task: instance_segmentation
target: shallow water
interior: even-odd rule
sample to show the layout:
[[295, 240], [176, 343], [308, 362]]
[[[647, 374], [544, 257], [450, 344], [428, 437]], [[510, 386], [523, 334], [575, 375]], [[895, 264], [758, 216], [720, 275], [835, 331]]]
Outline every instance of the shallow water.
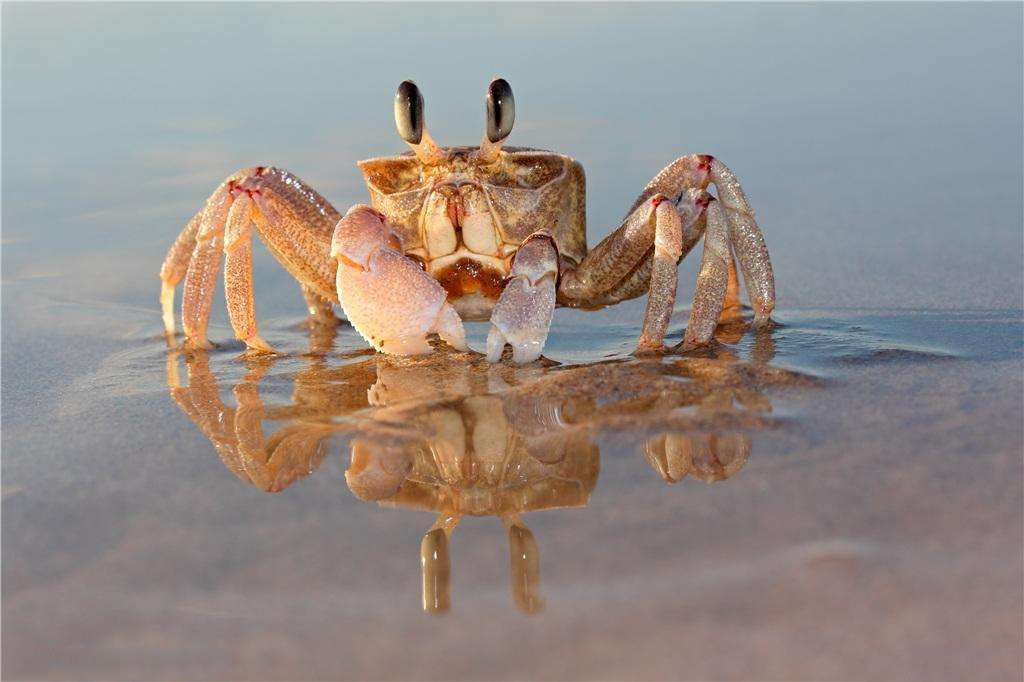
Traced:
[[[395, 360], [369, 355], [349, 326], [305, 330], [299, 317], [270, 319], [266, 326], [291, 351], [280, 359], [244, 359], [230, 343], [211, 353], [169, 354], [154, 330], [157, 312], [76, 304], [76, 315], [110, 320], [118, 331], [54, 338], [71, 350], [40, 349], [22, 356], [27, 367], [39, 357], [55, 358], [46, 373], [65, 378], [44, 403], [5, 405], [4, 514], [5, 665], [12, 677], [401, 678], [840, 677], [970, 677], [981, 655], [995, 677], [1013, 676], [1018, 651], [1020, 586], [1021, 317], [1020, 312], [786, 311], [773, 332], [736, 338], [702, 355], [641, 360], [624, 357], [622, 340], [596, 316], [557, 321], [549, 357], [572, 359], [583, 337], [594, 356], [581, 364], [493, 368], [480, 360], [442, 350], [426, 359]], [[449, 527], [463, 515], [449, 542], [450, 586], [443, 566], [420, 567], [421, 537], [434, 525]], [[5, 394], [35, 379], [5, 368]], [[514, 562], [501, 518], [519, 535]], [[484, 325], [472, 325], [471, 344], [483, 345]], [[68, 303], [39, 300], [35, 308], [67, 309]]]
[[[19, 679], [1019, 679], [1021, 658], [1024, 317], [1021, 309], [1020, 6], [680, 6], [627, 7], [248, 5], [13, 6], [3, 6], [3, 677]], [[516, 88], [519, 120], [512, 139], [574, 154], [589, 172], [591, 244], [606, 233], [641, 185], [677, 152], [714, 151], [739, 173], [765, 228], [779, 283], [778, 327], [768, 332], [722, 327], [706, 352], [635, 359], [643, 299], [595, 312], [557, 310], [544, 361], [520, 368], [442, 349], [427, 358], [399, 360], [373, 355], [350, 326], [309, 326], [294, 282], [265, 254], [257, 256], [257, 305], [263, 333], [282, 355], [253, 359], [231, 340], [221, 295], [214, 305], [213, 352], [169, 352], [161, 334], [155, 271], [175, 233], [222, 176], [255, 161], [280, 160], [342, 207], [363, 197], [350, 161], [397, 148], [389, 109], [393, 86], [411, 75], [424, 87], [431, 130], [446, 143], [479, 135], [479, 94], [496, 71]], [[515, 38], [523, 53], [450, 69], [451, 54], [414, 48], [426, 27], [448, 49], [477, 55]], [[694, 257], [683, 264], [670, 342], [682, 338], [695, 271]], [[715, 69], [682, 75], [677, 65], [713, 52]], [[488, 327], [470, 324], [470, 345], [481, 351]], [[383, 24], [394, 47], [364, 58], [380, 41]], [[622, 36], [622, 26], [644, 26], [646, 41]]]

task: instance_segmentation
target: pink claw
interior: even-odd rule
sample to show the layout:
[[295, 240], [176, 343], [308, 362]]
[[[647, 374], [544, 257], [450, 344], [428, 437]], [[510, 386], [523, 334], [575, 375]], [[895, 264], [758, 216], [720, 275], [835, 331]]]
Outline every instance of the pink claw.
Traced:
[[366, 205], [356, 205], [338, 222], [333, 236], [331, 254], [338, 262], [336, 284], [340, 303], [350, 323], [376, 350], [394, 355], [412, 355], [429, 353], [431, 349], [426, 339], [427, 334], [438, 333], [443, 340], [458, 350], [467, 350], [462, 322], [452, 306], [446, 302], [446, 291], [413, 261], [397, 250], [398, 240], [377, 211]]

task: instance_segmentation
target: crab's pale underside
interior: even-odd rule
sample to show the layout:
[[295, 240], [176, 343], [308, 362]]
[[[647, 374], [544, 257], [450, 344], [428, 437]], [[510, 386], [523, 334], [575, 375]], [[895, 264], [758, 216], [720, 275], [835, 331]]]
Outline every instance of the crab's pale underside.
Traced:
[[480, 147], [438, 147], [425, 130], [423, 98], [411, 80], [400, 84], [395, 103], [396, 125], [413, 152], [358, 162], [370, 194], [370, 205], [355, 205], [343, 215], [295, 175], [275, 167], [248, 167], [226, 178], [171, 246], [161, 270], [163, 319], [170, 339], [174, 333], [173, 303], [176, 285], [184, 279], [182, 310], [184, 332], [190, 344], [207, 348], [207, 323], [222, 259], [229, 317], [236, 336], [254, 351], [273, 351], [257, 332], [252, 293], [252, 232], [256, 232], [283, 266], [299, 281], [312, 315], [332, 319], [332, 304], [339, 304], [350, 323], [379, 352], [403, 355], [430, 352], [427, 336], [433, 333], [458, 350], [467, 349], [462, 320], [491, 320], [487, 358], [497, 362], [508, 343], [514, 362], [529, 362], [541, 356], [555, 305], [594, 309], [649, 293], [638, 351], [661, 349], [675, 298], [678, 264], [703, 235], [704, 250], [683, 349], [708, 343], [720, 319], [734, 319], [740, 315], [738, 260], [754, 314], [755, 327], [768, 325], [774, 305], [774, 278], [765, 242], [738, 180], [722, 162], [709, 155], [684, 155], [666, 166], [642, 190], [619, 227], [592, 249], [587, 250], [584, 170], [571, 157], [543, 150], [503, 147], [514, 122], [514, 102], [508, 82], [496, 78], [487, 89], [487, 131]]

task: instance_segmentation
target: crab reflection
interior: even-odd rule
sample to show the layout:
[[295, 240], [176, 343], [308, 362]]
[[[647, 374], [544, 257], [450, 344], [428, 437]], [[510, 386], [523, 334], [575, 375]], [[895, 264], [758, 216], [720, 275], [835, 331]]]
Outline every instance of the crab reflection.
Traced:
[[432, 613], [449, 610], [450, 539], [462, 516], [495, 516], [502, 521], [508, 535], [512, 598], [518, 608], [531, 614], [542, 609], [537, 542], [521, 516], [531, 511], [587, 505], [601, 469], [596, 436], [613, 432], [642, 435], [640, 452], [656, 474], [670, 484], [689, 477], [708, 483], [726, 480], [741, 470], [751, 454], [751, 433], [769, 424], [771, 405], [763, 390], [769, 384], [806, 383], [807, 378], [766, 365], [772, 354], [768, 335], [753, 352], [754, 362], [740, 362], [726, 349], [701, 357], [603, 363], [578, 367], [518, 367], [490, 364], [466, 354], [439, 353], [420, 358], [363, 357], [338, 365], [327, 362], [333, 332], [324, 331], [299, 370], [284, 375], [293, 378], [290, 398], [263, 401], [260, 385], [272, 378], [272, 387], [283, 376], [270, 374], [279, 357], [244, 357], [247, 371], [232, 388], [234, 408], [224, 401], [207, 352], [198, 350], [183, 353], [188, 382], [181, 381], [178, 356], [171, 354], [168, 365], [168, 383], [173, 399], [209, 439], [228, 469], [241, 479], [269, 492], [278, 492], [317, 469], [327, 455], [332, 437], [347, 437], [351, 456], [344, 478], [355, 497], [389, 506], [428, 511], [437, 515], [420, 544], [424, 609]]

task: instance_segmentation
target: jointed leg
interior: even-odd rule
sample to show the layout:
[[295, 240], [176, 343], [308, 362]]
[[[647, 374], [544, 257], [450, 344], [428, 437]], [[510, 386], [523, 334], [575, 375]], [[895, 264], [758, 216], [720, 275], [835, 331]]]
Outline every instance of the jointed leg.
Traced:
[[186, 274], [196, 245], [196, 238], [203, 213], [202, 210], [191, 219], [170, 248], [161, 268], [160, 275], [162, 285], [160, 298], [164, 325], [169, 342], [173, 342], [175, 330], [175, 322], [173, 309], [175, 289], [177, 285]]
[[730, 247], [729, 260], [728, 279], [723, 307], [719, 320], [721, 323], [738, 321], [742, 319], [742, 304], [739, 297], [740, 291], [739, 280], [735, 260], [732, 256]]
[[334, 314], [331, 300], [324, 297], [305, 285], [301, 285], [301, 290], [310, 315], [313, 320], [317, 322], [336, 324], [338, 321]]
[[755, 313], [755, 326], [762, 327], [770, 324], [770, 315], [775, 305], [775, 292], [773, 271], [765, 241], [737, 177], [720, 160], [711, 158], [709, 178], [716, 188], [728, 222], [728, 237], [741, 266], [749, 298]]
[[252, 237], [251, 233], [252, 219], [252, 200], [243, 193], [232, 204], [228, 212], [224, 246], [226, 254], [225, 263], [225, 288], [229, 317], [237, 338], [243, 341], [249, 348], [264, 352], [274, 351], [259, 335], [254, 311], [252, 277]]
[[607, 305], [650, 292], [639, 350], [660, 348], [674, 300], [675, 270], [670, 265], [669, 239], [663, 240], [659, 255], [656, 236], [659, 229], [667, 236], [671, 230], [667, 215], [660, 221], [657, 207], [666, 199], [678, 209], [682, 224], [680, 258], [685, 256], [704, 231], [705, 220], [703, 211], [710, 197], [705, 189], [713, 183], [719, 194], [715, 232], [708, 235], [700, 283], [686, 340], [690, 343], [707, 343], [718, 321], [735, 319], [740, 312], [739, 283], [733, 252], [738, 260], [755, 313], [755, 324], [761, 326], [769, 323], [775, 300], [773, 272], [764, 240], [738, 180], [724, 164], [709, 155], [691, 155], [678, 159], [664, 168], [643, 190], [620, 227], [591, 251], [574, 271], [563, 274], [559, 292], [561, 302], [582, 307]]
[[728, 284], [731, 259], [724, 212], [718, 201], [714, 201], [706, 208], [706, 226], [703, 256], [696, 286], [691, 314], [682, 346], [685, 349], [705, 344], [710, 340], [717, 325], [721, 314]]
[[661, 347], [674, 303], [678, 262], [698, 241], [704, 229], [703, 211], [711, 197], [702, 189], [691, 188], [677, 193], [675, 200], [657, 193], [635, 207], [620, 227], [592, 250], [575, 270], [563, 273], [558, 295], [570, 305], [588, 306], [613, 304], [650, 291], [641, 338], [638, 345], [638, 350], [653, 350]]
[[211, 345], [207, 339], [206, 332], [211, 305], [219, 271], [223, 246], [223, 234], [216, 234], [197, 243], [185, 278], [182, 305], [182, 319], [184, 331], [192, 346], [210, 349]]
[[[755, 326], [768, 325], [775, 302], [774, 275], [764, 238], [754, 218], [753, 212], [736, 176], [719, 159], [705, 155], [688, 155], [675, 160], [656, 175], [643, 191], [633, 208], [659, 192], [672, 197], [685, 188], [694, 187], [706, 188], [710, 184], [714, 185], [725, 214], [729, 242], [738, 260], [755, 315]], [[727, 295], [726, 312], [730, 309], [733, 299]]]
[[[206, 329], [222, 253], [226, 252], [225, 281], [230, 317], [237, 336], [251, 348], [266, 351], [270, 348], [258, 335], [252, 306], [251, 233], [254, 225], [273, 254], [306, 289], [329, 301], [335, 299], [334, 278], [336, 265], [329, 255], [331, 231], [340, 216], [322, 197], [294, 176], [281, 169], [259, 167], [244, 169], [226, 179], [209, 198], [203, 210], [192, 219], [169, 250], [161, 271], [161, 306], [169, 340], [174, 334], [173, 303], [175, 285], [185, 277], [182, 312], [185, 333], [192, 345], [207, 347]], [[230, 221], [230, 235], [224, 234]]]
[[682, 221], [675, 207], [666, 199], [662, 198], [655, 206], [655, 224], [654, 247], [648, 299], [644, 317], [643, 329], [638, 345], [638, 350], [654, 350], [660, 348], [667, 328], [674, 304], [677, 285], [678, 263], [682, 254]]
[[198, 226], [195, 245], [185, 278], [182, 305], [183, 329], [192, 345], [203, 348], [210, 348], [206, 335], [207, 325], [223, 249], [223, 232], [231, 197], [227, 182], [215, 191], [204, 208]]

